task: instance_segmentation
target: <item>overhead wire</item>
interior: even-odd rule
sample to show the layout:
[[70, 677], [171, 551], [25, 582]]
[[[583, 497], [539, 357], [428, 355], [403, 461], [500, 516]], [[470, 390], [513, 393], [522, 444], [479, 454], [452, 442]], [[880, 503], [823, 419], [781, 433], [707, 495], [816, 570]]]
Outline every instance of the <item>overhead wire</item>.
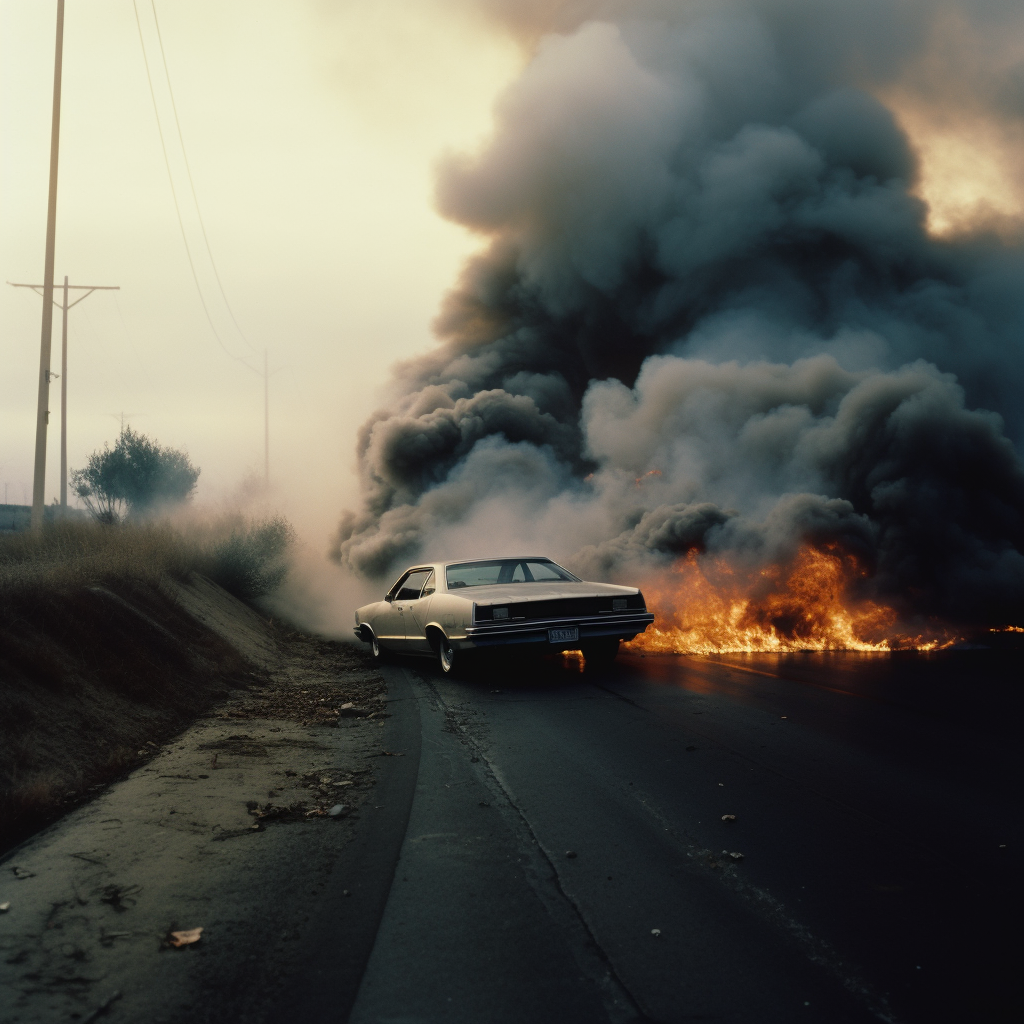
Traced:
[[255, 355], [258, 351], [251, 343], [239, 325], [225, 291], [208, 237], [201, 211], [188, 158], [175, 100], [155, 4], [155, 0], [150, 0], [160, 51], [179, 140], [196, 211], [205, 245], [220, 293], [234, 325], [239, 335]]
[[187, 236], [175, 187], [151, 75], [137, 4], [137, 0], [133, 0], [133, 5], [148, 83], [164, 159], [175, 209], [193, 279], [205, 314], [211, 330], [222, 349], [229, 357], [241, 363], [257, 374], [260, 373], [243, 358], [230, 351], [215, 326], [199, 281]]

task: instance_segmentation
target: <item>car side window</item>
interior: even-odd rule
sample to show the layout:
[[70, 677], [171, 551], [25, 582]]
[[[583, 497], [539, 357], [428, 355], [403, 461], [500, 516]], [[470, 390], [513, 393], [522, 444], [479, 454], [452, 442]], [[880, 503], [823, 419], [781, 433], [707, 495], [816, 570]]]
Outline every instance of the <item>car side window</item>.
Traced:
[[411, 573], [407, 572], [399, 579], [387, 593], [387, 599], [393, 601], [399, 599], [398, 594]]
[[516, 566], [511, 579], [511, 582], [526, 582], [526, 577], [523, 563], [516, 564]]
[[554, 569], [551, 563], [533, 562], [528, 562], [529, 570], [533, 579], [538, 582], [543, 582], [561, 580], [566, 577]]
[[424, 585], [420, 596], [424, 598], [429, 596], [435, 592], [435, 576], [432, 570]]
[[418, 599], [422, 588], [428, 577], [432, 575], [431, 570], [419, 570], [410, 573], [403, 582], [398, 592], [396, 600], [401, 601], [410, 601]]

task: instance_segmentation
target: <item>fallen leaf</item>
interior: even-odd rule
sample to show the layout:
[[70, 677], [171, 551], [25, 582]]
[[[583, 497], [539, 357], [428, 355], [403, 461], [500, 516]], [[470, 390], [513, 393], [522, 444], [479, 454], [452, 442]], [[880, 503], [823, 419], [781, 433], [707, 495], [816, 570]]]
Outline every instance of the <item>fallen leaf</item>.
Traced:
[[176, 948], [180, 948], [195, 943], [199, 941], [204, 930], [203, 926], [193, 929], [170, 932], [167, 940], [170, 945]]

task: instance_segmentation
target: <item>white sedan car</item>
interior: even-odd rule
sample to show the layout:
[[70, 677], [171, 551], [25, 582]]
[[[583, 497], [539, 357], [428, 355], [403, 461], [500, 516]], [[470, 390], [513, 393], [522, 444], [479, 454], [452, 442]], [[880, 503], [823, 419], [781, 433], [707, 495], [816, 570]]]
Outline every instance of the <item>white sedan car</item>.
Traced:
[[610, 662], [616, 655], [620, 641], [632, 639], [655, 620], [647, 611], [642, 593], [635, 588], [583, 581], [545, 556], [519, 556], [424, 564], [407, 569], [382, 600], [356, 610], [354, 631], [357, 638], [370, 644], [376, 659], [388, 651], [438, 657], [442, 671], [450, 674], [462, 652], [512, 646], [537, 653], [580, 649], [588, 662]]

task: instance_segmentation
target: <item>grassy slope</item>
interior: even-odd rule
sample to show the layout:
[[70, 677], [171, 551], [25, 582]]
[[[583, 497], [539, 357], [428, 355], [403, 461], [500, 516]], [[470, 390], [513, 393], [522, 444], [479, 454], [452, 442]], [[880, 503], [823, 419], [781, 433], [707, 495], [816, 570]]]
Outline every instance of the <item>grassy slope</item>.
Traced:
[[20, 535], [0, 538], [0, 849], [9, 847], [106, 782], [140, 762], [150, 744], [172, 735], [230, 691], [252, 680], [255, 667], [229, 641], [196, 619], [174, 595], [197, 571], [217, 572], [245, 596], [252, 596], [253, 583], [272, 576], [282, 549], [266, 541], [252, 543], [253, 528], [236, 521], [228, 528], [182, 531], [163, 525], [112, 528], [66, 523], [35, 537]]

